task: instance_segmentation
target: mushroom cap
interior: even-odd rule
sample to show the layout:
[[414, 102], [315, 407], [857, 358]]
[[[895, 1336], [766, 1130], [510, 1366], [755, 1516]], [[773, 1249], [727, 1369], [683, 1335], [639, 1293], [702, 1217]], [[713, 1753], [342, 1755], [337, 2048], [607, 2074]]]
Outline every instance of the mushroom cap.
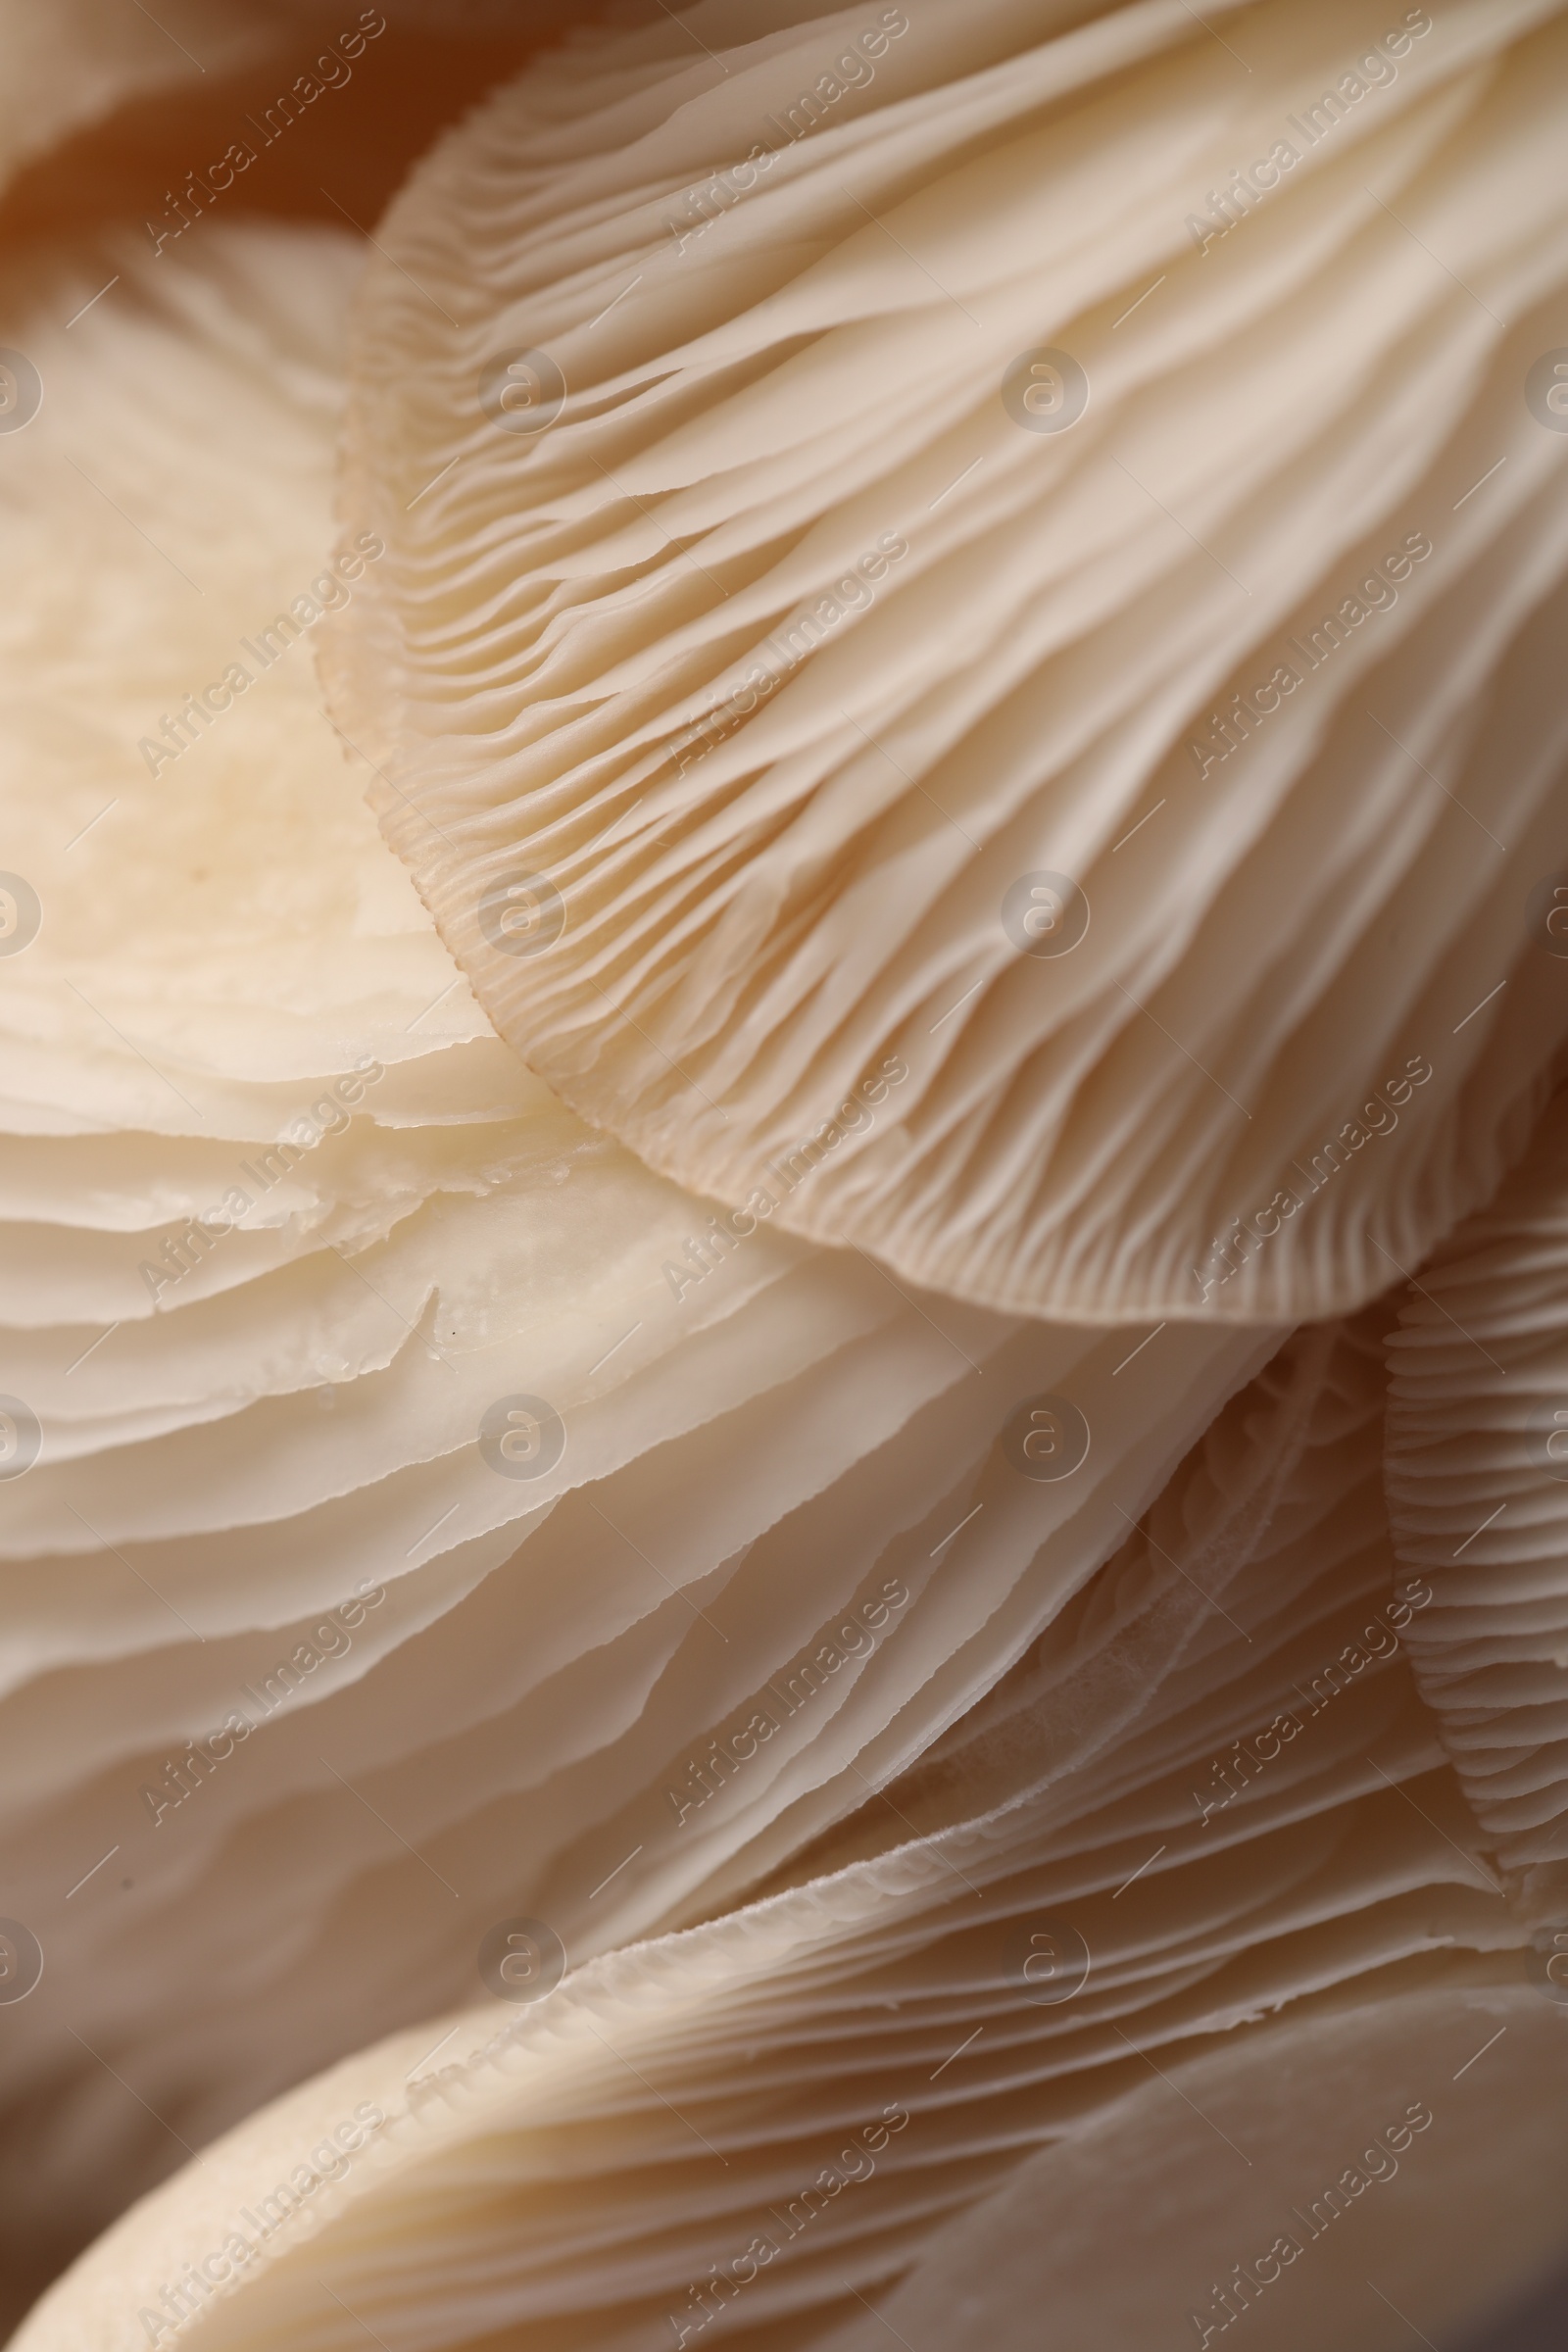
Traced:
[[[895, 1775], [1011, 1666], [1279, 1334], [1174, 1327], [1139, 1348], [1120, 1329], [1012, 1318], [911, 1292], [855, 1251], [829, 1252], [684, 1193], [580, 1120], [495, 1037], [360, 797], [364, 773], [321, 715], [311, 655], [383, 561], [368, 531], [329, 564], [331, 450], [342, 400], [341, 323], [360, 256], [345, 233], [222, 220], [155, 259], [129, 237], [38, 251], [0, 283], [5, 334], [33, 355], [48, 401], [0, 453], [7, 541], [33, 590], [0, 619], [8, 787], [0, 952], [0, 1261], [6, 1271], [0, 1413], [0, 1879], [46, 1961], [8, 2090], [3, 2208], [17, 2265], [110, 2217], [192, 2146], [344, 2052], [473, 1990], [479, 1933], [519, 1907], [547, 1912], [577, 1958], [727, 1903], [861, 1803], [867, 1778]], [[780, 1721], [763, 1753], [742, 1732], [769, 1704]]]
[[1557, 666], [1568, 490], [1548, 379], [1567, 329], [1568, 216], [1557, 172], [1568, 26], [1537, 0], [1461, 7], [1348, 73], [1360, 14], [1268, 1], [1224, 34], [1180, 10], [1024, 11], [988, 0], [919, 29], [890, 10], [867, 47], [847, 18], [789, 24], [714, 0], [693, 13], [544, 56], [434, 150], [392, 208], [358, 309], [345, 480], [389, 549], [327, 668], [336, 713], [377, 762], [376, 812], [497, 1027], [577, 1110], [682, 1183], [736, 1204], [768, 1189], [788, 1229], [867, 1249], [907, 1279], [1012, 1311], [1100, 1318], [1323, 1316], [1373, 1297], [1492, 1190], [1527, 1136], [1568, 1010], [1541, 902], [1568, 861]]
[[[1138, 1528], [954, 1738], [740, 1908], [576, 1967], [544, 1998], [456, 2010], [368, 2049], [257, 2116], [121, 2222], [44, 2300], [17, 2338], [18, 2352], [122, 2351], [183, 2279], [189, 2340], [218, 2352], [294, 2339], [325, 2352], [368, 2329], [402, 2352], [477, 2343], [619, 2347], [718, 2315], [743, 2342], [858, 2343], [867, 2302], [920, 2344], [922, 2296], [962, 2344], [1038, 2342], [1137, 2341], [1152, 2313], [1208, 2306], [1212, 2279], [1287, 2231], [1299, 2254], [1355, 2199], [1365, 2202], [1270, 2308], [1285, 2352], [1327, 2340], [1392, 2352], [1403, 2325], [1366, 2295], [1369, 2271], [1417, 2325], [1502, 2287], [1543, 2256], [1560, 2223], [1550, 2180], [1563, 2147], [1563, 2036], [1529, 1969], [1526, 1933], [1489, 1876], [1406, 1661], [1387, 1646], [1322, 1704], [1300, 1694], [1319, 1665], [1389, 1633], [1396, 1586], [1381, 1494], [1382, 1348], [1371, 1326], [1300, 1335], [1219, 1417]], [[1473, 2146], [1500, 2118], [1539, 2166], [1474, 2168]], [[1137, 2227], [1140, 2261], [1107, 2280], [1106, 2252]], [[1004, 2222], [1023, 2214], [1022, 2244], [995, 2253]], [[187, 2265], [227, 2255], [193, 2285]]]
[[[1408, 26], [1251, 199], [1156, 225], [1183, 176], [1313, 111], [1356, 12], [1249, 11], [1250, 87], [1177, 10], [1019, 11], [782, 26], [741, 0], [588, 37], [501, 96], [419, 175], [361, 312], [362, 387], [332, 561], [327, 511], [356, 250], [341, 234], [220, 220], [168, 255], [118, 234], [36, 247], [0, 275], [0, 506], [34, 594], [0, 617], [8, 801], [0, 878], [0, 1232], [7, 1373], [0, 1408], [0, 2009], [29, 1946], [44, 1964], [9, 2076], [2, 2209], [16, 2254], [42, 2263], [202, 2142], [48, 2293], [18, 2340], [31, 2352], [155, 2343], [624, 2348], [696, 2328], [858, 2352], [888, 2329], [989, 2351], [1156, 2329], [1258, 2229], [1286, 2159], [1367, 2203], [1270, 2308], [1274, 2342], [1384, 2349], [1512, 2283], [1551, 2239], [1561, 2160], [1562, 1705], [1553, 1580], [1563, 1110], [1406, 1305], [1384, 1433], [1386, 1298], [1352, 1320], [1282, 1328], [1400, 1276], [1523, 1150], [1562, 1028], [1560, 721], [1549, 691], [1563, 549], [1550, 305], [1568, 257], [1549, 146], [1565, 28], [1526, 0]], [[1288, 622], [1303, 667], [1266, 701], [1247, 677]], [[1183, 750], [1196, 776], [1185, 844], [1156, 833]], [[942, 343], [948, 279], [989, 359]], [[1469, 2152], [1507, 2120], [1510, 2156], [1478, 2185]], [[1394, 231], [1444, 257], [1424, 291]], [[366, 773], [401, 867], [354, 796]], [[763, 97], [781, 144], [741, 144]]]

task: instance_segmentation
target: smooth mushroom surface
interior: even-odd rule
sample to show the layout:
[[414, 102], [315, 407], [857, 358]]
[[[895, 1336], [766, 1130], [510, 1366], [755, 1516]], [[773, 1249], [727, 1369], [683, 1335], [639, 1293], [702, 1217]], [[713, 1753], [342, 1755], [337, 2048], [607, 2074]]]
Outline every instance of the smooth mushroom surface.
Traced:
[[[51, 0], [46, 8], [25, 0], [5, 0], [0, 9], [0, 39], [7, 67], [0, 84], [0, 186], [75, 130], [101, 122], [128, 101], [176, 91], [188, 108], [207, 71], [230, 72], [276, 54], [276, 18], [260, 0], [217, 0], [199, 7], [191, 0], [167, 0], [161, 24], [144, 9], [115, 5], [113, 0]], [[201, 41], [204, 58], [186, 46], [180, 34]]]

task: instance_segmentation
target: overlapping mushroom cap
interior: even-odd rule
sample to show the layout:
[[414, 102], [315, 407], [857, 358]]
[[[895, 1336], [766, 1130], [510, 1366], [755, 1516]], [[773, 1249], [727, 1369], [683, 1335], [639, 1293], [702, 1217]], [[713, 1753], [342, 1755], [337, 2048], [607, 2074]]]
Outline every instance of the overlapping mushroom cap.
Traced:
[[[345, 324], [365, 258], [343, 229], [199, 216], [197, 236], [35, 239], [0, 283], [0, 500], [29, 595], [0, 614], [0, 1246], [1, 2000], [9, 2248], [41, 2272], [151, 2186], [38, 2308], [22, 2345], [643, 2345], [1117, 2346], [1248, 2321], [1271, 2345], [1386, 2348], [1494, 2301], [1549, 2249], [1561, 2157], [1562, 1652], [1554, 1462], [1561, 1364], [1560, 1102], [1493, 1206], [1423, 1261], [1523, 1151], [1560, 1058], [1568, 866], [1553, 651], [1562, 612], [1560, 11], [1519, 0], [1375, 24], [1364, 9], [1018, 6], [793, 19], [746, 0], [713, 0], [640, 29], [576, 35], [456, 132], [375, 234], [331, 548]], [[485, 4], [440, 31], [543, 21]], [[1285, 1327], [1387, 1291], [1359, 1319]]]
[[[1541, 2259], [1556, 2229], [1566, 2046], [1546, 1981], [1482, 1859], [1400, 1649], [1433, 1587], [1395, 1579], [1381, 1498], [1382, 1363], [1374, 1329], [1305, 1334], [1222, 1416], [1149, 1517], [973, 1718], [742, 1911], [597, 1961], [542, 2000], [441, 2017], [340, 2067], [234, 2133], [108, 2235], [23, 2329], [18, 2352], [74, 2345], [344, 2346], [368, 2331], [396, 2352], [469, 2344], [627, 2346], [656, 2338], [865, 2345], [886, 2324], [912, 2345], [1133, 2343], [1227, 2322], [1263, 2293], [1272, 2347], [1397, 2342], [1388, 2304], [1446, 2322]], [[1474, 2141], [1517, 2110], [1527, 2160], [1477, 2175]], [[1104, 2273], [1123, 2230], [1139, 2257]]]
[[[126, 240], [39, 256], [6, 291], [48, 403], [4, 453], [9, 538], [40, 593], [3, 625], [9, 937], [0, 966], [5, 1317], [0, 1866], [47, 1975], [29, 2007], [9, 2012], [12, 2231], [100, 2216], [251, 2107], [376, 2034], [479, 1988], [476, 1953], [498, 1918], [543, 1908], [575, 1957], [728, 1900], [903, 1769], [1008, 1667], [1102, 1558], [1210, 1414], [1274, 1342], [1266, 1332], [1172, 1329], [1138, 1350], [1121, 1330], [1013, 1320], [910, 1294], [858, 1253], [823, 1253], [684, 1194], [582, 1124], [493, 1036], [359, 796], [364, 775], [319, 712], [311, 655], [385, 558], [373, 531], [328, 562], [341, 319], [360, 258], [344, 233], [214, 222], [204, 242], [150, 258]], [[776, 1736], [734, 1789], [724, 1780], [759, 1707], [777, 1713]]]
[[[1565, 440], [1554, 405], [1568, 220], [1556, 172], [1568, 32], [1544, 0], [1491, 0], [1382, 25], [1362, 5], [1254, 7], [1228, 32], [1171, 5], [808, 16], [714, 3], [542, 61], [438, 148], [394, 206], [361, 304], [346, 478], [390, 550], [334, 663], [342, 723], [373, 744], [380, 818], [498, 1026], [578, 1109], [683, 1182], [880, 1254], [903, 1275], [1005, 1307], [1087, 1316], [1325, 1314], [1376, 1293], [1487, 1193], [1523, 1142], [1568, 1005], [1542, 897], [1564, 862], [1560, 632]], [[860, 1089], [893, 1054], [910, 1071], [894, 1121], [864, 1121]]]

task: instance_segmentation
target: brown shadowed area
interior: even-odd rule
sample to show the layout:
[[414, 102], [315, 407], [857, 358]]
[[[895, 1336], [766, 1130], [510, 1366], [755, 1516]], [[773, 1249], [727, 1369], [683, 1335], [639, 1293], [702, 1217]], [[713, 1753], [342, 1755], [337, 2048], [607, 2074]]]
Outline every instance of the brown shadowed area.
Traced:
[[[103, 122], [89, 123], [23, 172], [0, 203], [0, 251], [24, 238], [129, 215], [175, 234], [182, 217], [193, 222], [214, 206], [285, 217], [342, 218], [369, 226], [432, 139], [562, 28], [566, 11], [550, 0], [528, 0], [507, 12], [511, 28], [497, 30], [491, 10], [481, 30], [451, 38], [433, 24], [417, 24], [389, 7], [385, 30], [352, 60], [333, 53], [340, 33], [353, 31], [362, 12], [345, 0], [335, 15], [279, 26], [279, 46], [263, 65], [135, 100]], [[235, 142], [255, 156], [221, 190], [211, 177]], [[283, 101], [306, 78], [320, 94]], [[313, 71], [320, 58], [334, 58], [321, 74]], [[452, 12], [455, 28], [466, 24], [462, 8]]]

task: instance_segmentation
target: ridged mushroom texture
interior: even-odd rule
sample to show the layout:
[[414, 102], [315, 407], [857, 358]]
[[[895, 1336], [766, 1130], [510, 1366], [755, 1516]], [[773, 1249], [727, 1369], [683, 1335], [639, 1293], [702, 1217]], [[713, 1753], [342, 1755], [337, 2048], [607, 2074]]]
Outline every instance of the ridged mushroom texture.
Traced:
[[[50, 2230], [74, 2242], [258, 2103], [384, 2032], [482, 1988], [473, 1955], [496, 1919], [546, 1910], [574, 1960], [734, 1899], [912, 1760], [1028, 1649], [1280, 1333], [1174, 1326], [1145, 1346], [1118, 1328], [1009, 1317], [907, 1290], [867, 1257], [729, 1220], [585, 1126], [494, 1035], [360, 796], [368, 773], [320, 713], [311, 655], [386, 557], [371, 529], [331, 558], [330, 466], [342, 397], [341, 324], [362, 259], [347, 231], [248, 222], [152, 257], [127, 238], [37, 255], [3, 290], [49, 404], [4, 453], [8, 539], [37, 592], [0, 623], [8, 791], [0, 1034], [4, 1394], [0, 1398], [1, 1879], [48, 1969], [24, 2010], [2, 2003], [5, 2230], [19, 2265]], [[118, 271], [114, 304], [79, 306]]]
[[[285, 2342], [322, 2352], [372, 2337], [397, 2352], [463, 2346], [829, 2345], [861, 2352], [890, 2328], [914, 2347], [1206, 2344], [1255, 2306], [1269, 2352], [1382, 2352], [1406, 2339], [1389, 2306], [1459, 2321], [1544, 2258], [1558, 2230], [1568, 2045], [1523, 1929], [1484, 1858], [1402, 1649], [1433, 1590], [1395, 1569], [1382, 1495], [1382, 1354], [1379, 1323], [1304, 1334], [1232, 1403], [1128, 1540], [976, 1711], [743, 1909], [595, 1961], [539, 2000], [542, 1922], [514, 1922], [517, 1974], [486, 2006], [432, 2019], [333, 2070], [232, 2133], [111, 2231], [23, 2328], [15, 2352], [126, 2352], [149, 2341], [240, 2352]], [[1506, 2113], [1517, 2162], [1478, 2172], [1473, 2147]]]
[[1558, 1100], [1498, 1200], [1446, 1243], [1403, 1306], [1390, 1345], [1389, 1492], [1396, 1545], [1405, 1567], [1431, 1580], [1436, 1603], [1411, 1638], [1417, 1675], [1468, 1797], [1524, 1912], [1539, 1924], [1568, 1998], [1568, 1102]]
[[1562, 623], [1567, 213], [1559, 165], [1568, 28], [1546, 0], [1478, 0], [1433, 13], [1270, 0], [1243, 11], [1018, 5], [808, 14], [709, 0], [634, 31], [591, 32], [541, 59], [437, 146], [391, 208], [358, 306], [344, 495], [388, 547], [328, 662], [335, 713], [377, 762], [376, 812], [499, 1030], [573, 1107], [679, 1182], [794, 1231], [867, 1249], [905, 1279], [1034, 1314], [1286, 1319], [1348, 1310], [1409, 1271], [1522, 1149], [1568, 1008], [1546, 917], [1564, 860]]
[[0, 5], [0, 2332], [13, 2352], [1538, 2352], [1483, 2333], [1568, 2255], [1568, 0], [70, 0], [28, 16]]

